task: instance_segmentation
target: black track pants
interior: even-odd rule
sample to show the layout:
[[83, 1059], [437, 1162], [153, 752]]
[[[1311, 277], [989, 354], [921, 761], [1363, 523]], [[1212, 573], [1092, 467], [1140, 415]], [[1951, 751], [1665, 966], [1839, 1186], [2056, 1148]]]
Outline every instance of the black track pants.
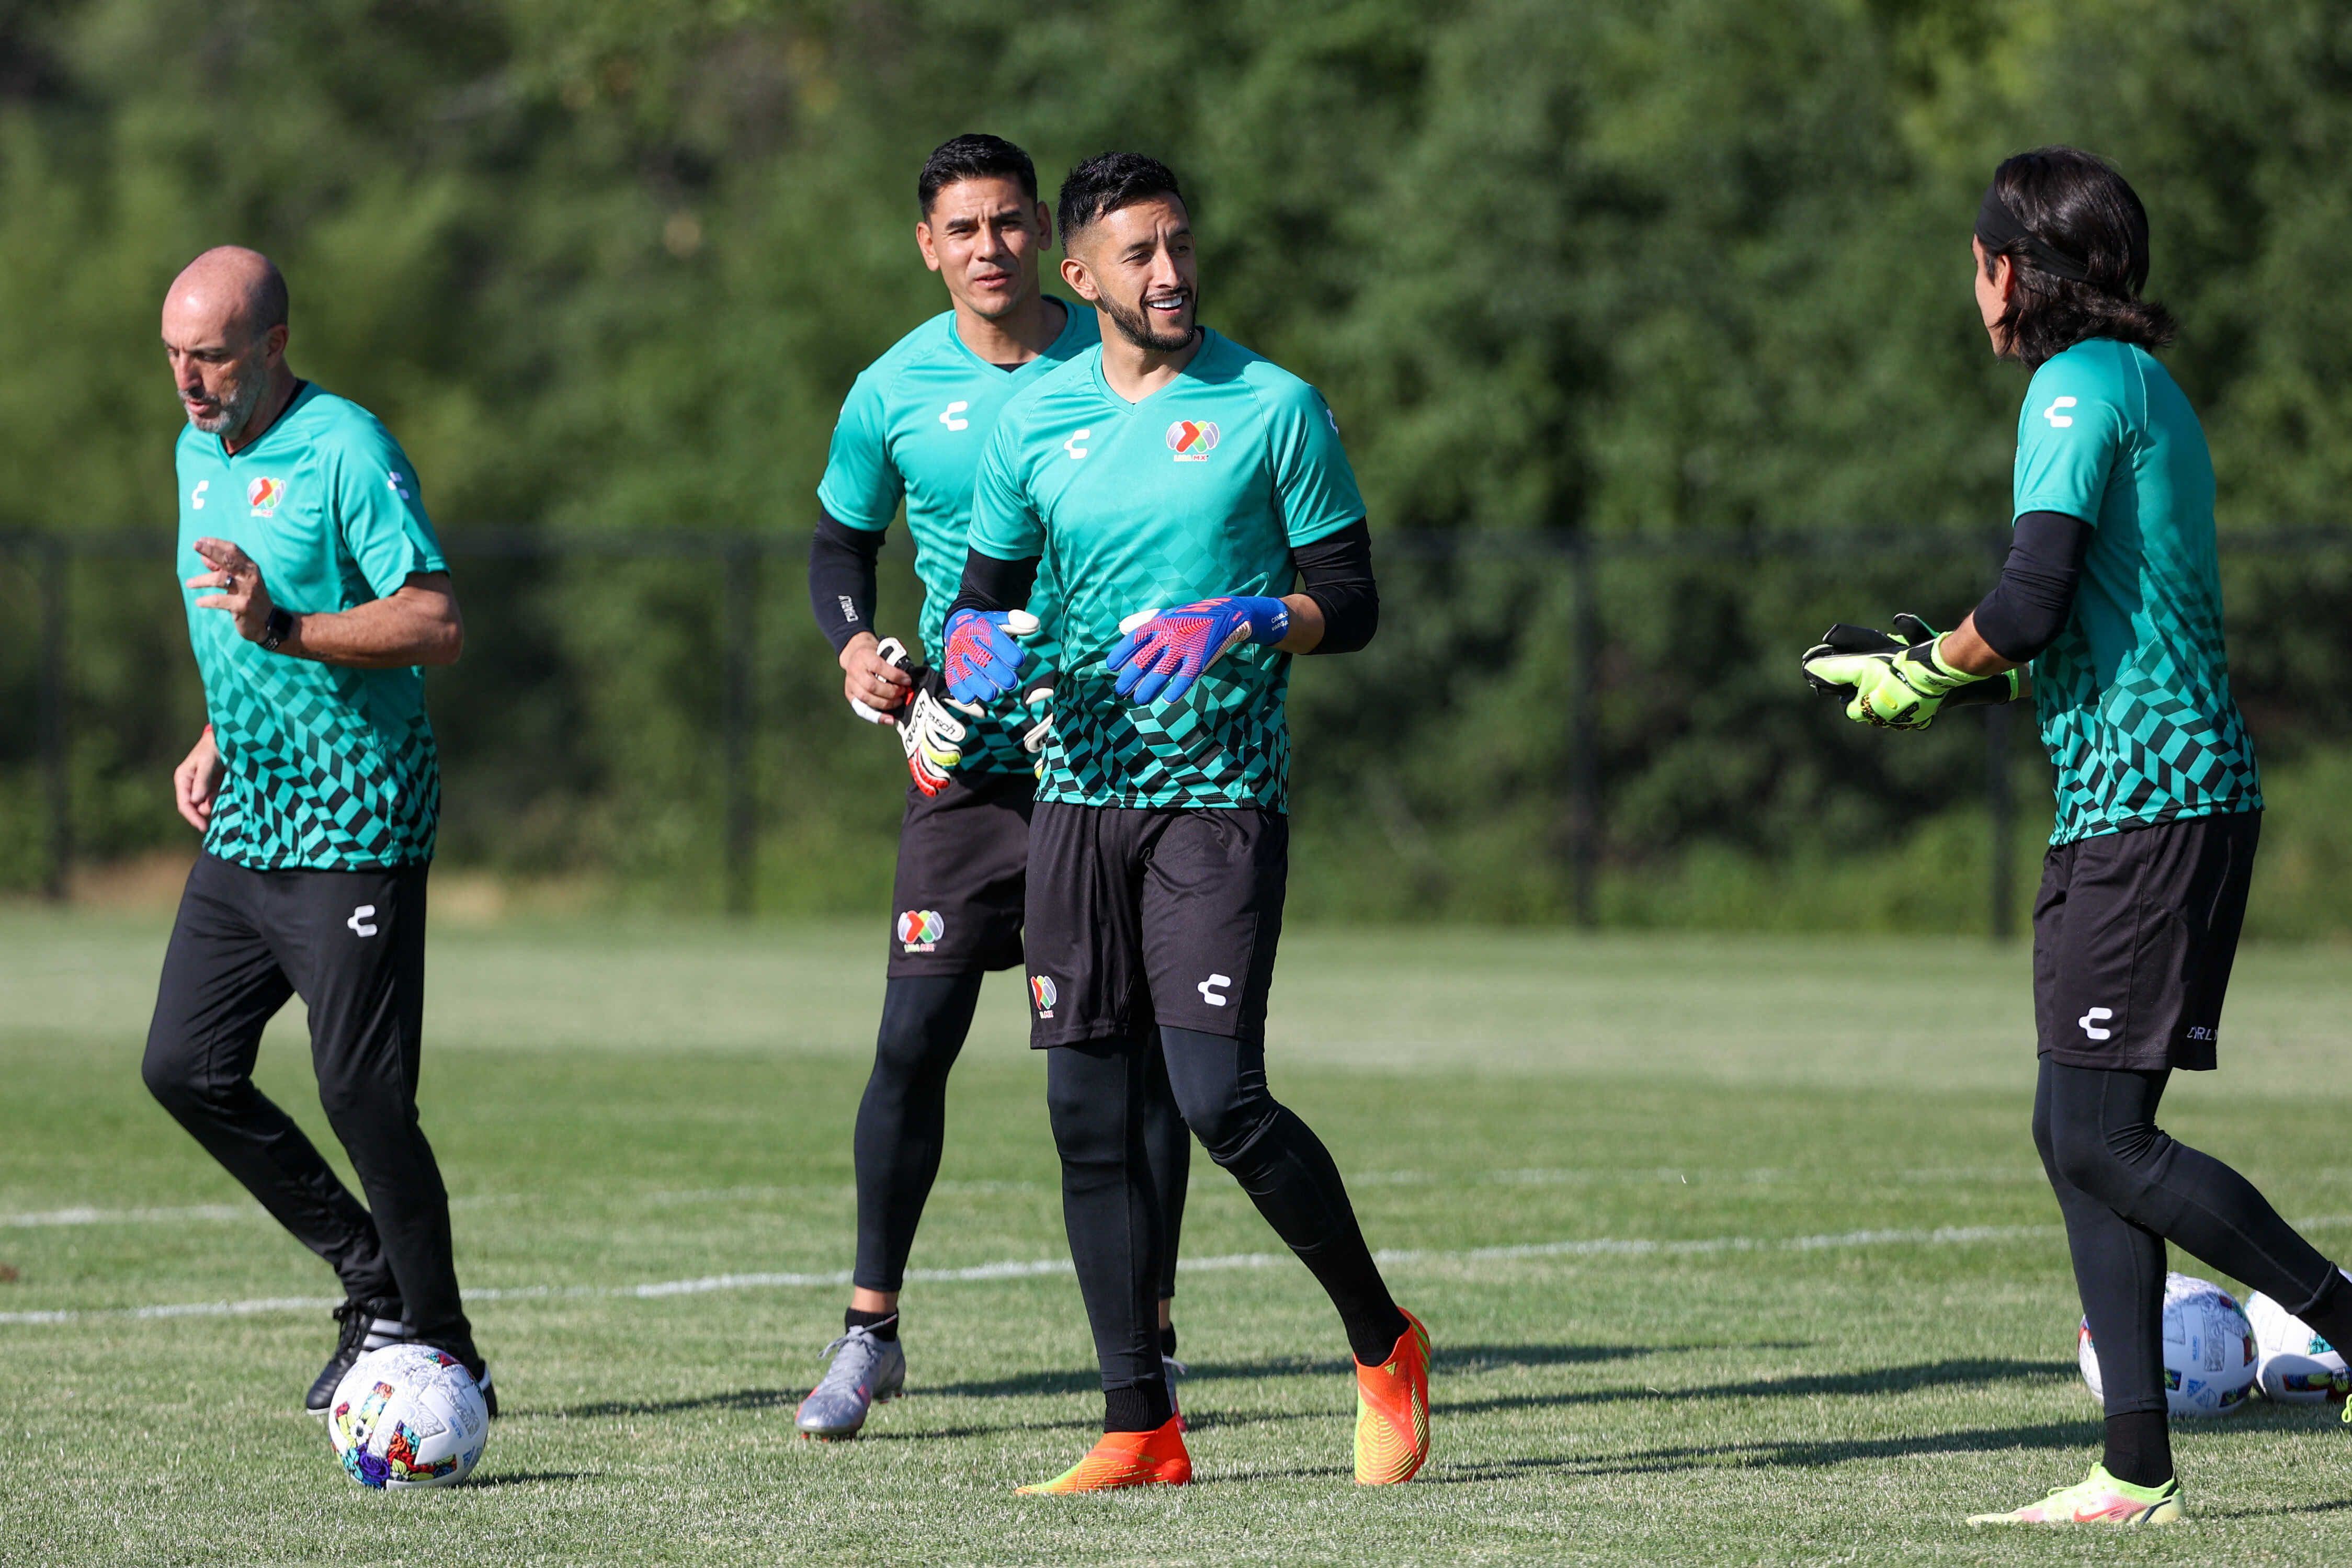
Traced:
[[[859, 1237], [853, 1281], [863, 1289], [899, 1292], [918, 1227], [940, 1165], [945, 1135], [947, 1082], [968, 1034], [983, 978], [978, 972], [950, 975], [898, 975], [887, 980], [875, 1063], [858, 1110], [854, 1139]], [[1189, 1173], [1192, 1139], [1169, 1089], [1165, 1068], [1151, 1051], [1141, 1106], [1141, 1133], [1160, 1213], [1160, 1247], [1154, 1277], [1160, 1297], [1173, 1295], [1176, 1258]]]
[[[417, 1114], [425, 921], [426, 868], [378, 870], [256, 870], [202, 856], [191, 874], [167, 950], [142, 1073], [152, 1093], [289, 1231], [331, 1266], [352, 1299], [397, 1298], [419, 1339], [465, 1359], [475, 1352], [455, 1273], [446, 1191]], [[251, 1081], [265, 1025], [296, 994], [307, 1003], [320, 1103], [368, 1197], [364, 1207], [347, 1191], [298, 1126]]]
[[2099, 1357], [2105, 1411], [2110, 1416], [2166, 1409], [2162, 1359], [2162, 1310], [2168, 1240], [2213, 1268], [2244, 1281], [2301, 1317], [2311, 1311], [2336, 1274], [2334, 1266], [2286, 1224], [2256, 1189], [2233, 1169], [2168, 1137], [2154, 1122], [2168, 1072], [2073, 1067], [2042, 1058], [2033, 1121], [2035, 1141], [2063, 1214], [2079, 1292]]
[[1335, 1164], [1310, 1128], [1270, 1096], [1261, 1044], [1163, 1027], [1160, 1052], [1111, 1039], [1055, 1047], [1048, 1052], [1048, 1108], [1062, 1163], [1066, 1225], [1107, 1391], [1135, 1386], [1162, 1375], [1154, 1297], [1162, 1239], [1160, 1197], [1144, 1142], [1144, 1098], [1159, 1055], [1184, 1120], [1215, 1161], [1235, 1176], [1270, 1224], [1322, 1282], [1345, 1321], [1402, 1323], [1375, 1268]]

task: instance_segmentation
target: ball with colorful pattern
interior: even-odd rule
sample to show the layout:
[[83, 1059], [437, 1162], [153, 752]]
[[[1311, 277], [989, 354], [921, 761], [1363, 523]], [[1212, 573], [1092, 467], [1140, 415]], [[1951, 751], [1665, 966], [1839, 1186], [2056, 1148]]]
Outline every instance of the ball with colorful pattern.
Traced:
[[338, 1385], [329, 1408], [329, 1436], [344, 1471], [358, 1484], [374, 1489], [401, 1489], [455, 1485], [472, 1473], [486, 1448], [490, 1418], [479, 1387], [462, 1363], [434, 1347], [410, 1343], [387, 1346], [360, 1357]]

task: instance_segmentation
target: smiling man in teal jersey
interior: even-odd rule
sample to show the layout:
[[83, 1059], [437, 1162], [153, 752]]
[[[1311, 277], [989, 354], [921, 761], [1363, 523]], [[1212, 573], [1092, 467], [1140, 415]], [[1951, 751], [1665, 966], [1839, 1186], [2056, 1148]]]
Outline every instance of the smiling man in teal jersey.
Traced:
[[946, 673], [953, 696], [973, 700], [1017, 689], [1029, 656], [1004, 634], [1040, 571], [1055, 583], [1064, 667], [1034, 825], [1027, 908], [1034, 1045], [1048, 1049], [1049, 1110], [1062, 1160], [1066, 1224], [1103, 1373], [1104, 1438], [1066, 1474], [1029, 1490], [1058, 1494], [1189, 1481], [1191, 1459], [1164, 1396], [1149, 1312], [1155, 1193], [1139, 1132], [1138, 1097], [1163, 1067], [1187, 1122], [1330, 1295], [1357, 1362], [1356, 1479], [1366, 1485], [1409, 1480], [1428, 1455], [1427, 1334], [1388, 1294], [1329, 1154], [1309, 1128], [1267, 1091], [1264, 1032], [1287, 870], [1286, 689], [1292, 655], [1362, 647], [1378, 618], [1365, 510], [1329, 409], [1307, 384], [1195, 322], [1197, 276], [1190, 216], [1172, 172], [1150, 158], [1114, 153], [1075, 169], [1059, 195], [1066, 280], [1104, 317], [1103, 345], [1043, 377], [1002, 414], [975, 488], [971, 551], [947, 630]]
[[[898, 1303], [912, 1244], [942, 1153], [946, 1081], [969, 1030], [984, 973], [1020, 965], [1029, 830], [1037, 755], [1050, 721], [1055, 648], [1050, 637], [1030, 634], [1031, 665], [1019, 689], [982, 709], [950, 704], [940, 679], [875, 632], [876, 566], [886, 531], [903, 502], [923, 595], [919, 641], [935, 655], [967, 552], [973, 476], [1000, 409], [1018, 393], [1098, 341], [1095, 314], [1040, 291], [1038, 264], [1053, 236], [1028, 155], [999, 137], [965, 134], [937, 148], [918, 177], [918, 250], [948, 289], [951, 308], [910, 331], [856, 379], [843, 407], [818, 494], [823, 515], [812, 546], [809, 578], [815, 619], [836, 648], [853, 711], [898, 730], [910, 771], [895, 882], [887, 985], [876, 1060], [855, 1124], [858, 1240], [850, 1303], [825, 1375], [798, 1408], [796, 1426], [812, 1437], [854, 1437], [877, 1400], [895, 1394], [906, 1378]], [[1147, 1136], [1164, 1202], [1158, 1316], [1163, 1346], [1174, 1348], [1169, 1310], [1191, 1141], [1162, 1080], [1147, 1104]], [[1049, 584], [1024, 608], [1037, 616], [1055, 615]]]
[[[337, 1270], [346, 1292], [337, 1345], [310, 1390], [305, 1407], [323, 1415], [341, 1376], [363, 1351], [404, 1340], [429, 1344], [468, 1367], [495, 1415], [497, 1399], [459, 1300], [446, 1188], [417, 1118], [427, 872], [435, 847], [441, 787], [419, 666], [454, 662], [464, 640], [456, 598], [412, 466], [383, 425], [359, 406], [295, 377], [286, 363], [288, 291], [276, 267], [254, 251], [225, 247], [198, 257], [171, 286], [162, 331], [187, 420], [177, 445], [180, 552], [189, 627], [211, 722], [174, 776], [178, 809], [205, 837], [168, 945], [142, 1073], [156, 1099], [291, 1232]], [[295, 994], [305, 1000], [322, 1104], [368, 1198], [362, 1206], [291, 1120], [255, 1087], [251, 1075], [265, 1024]]]

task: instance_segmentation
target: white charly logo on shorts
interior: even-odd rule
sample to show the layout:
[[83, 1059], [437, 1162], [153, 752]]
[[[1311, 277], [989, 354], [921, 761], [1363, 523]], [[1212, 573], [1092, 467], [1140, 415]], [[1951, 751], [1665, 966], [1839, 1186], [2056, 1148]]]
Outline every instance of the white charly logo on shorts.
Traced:
[[1205, 1003], [1210, 1005], [1221, 1007], [1228, 1005], [1228, 997], [1220, 988], [1228, 986], [1232, 984], [1231, 977], [1222, 973], [1214, 973], [1196, 987]]
[[2072, 416], [2061, 414], [2058, 410], [2077, 407], [2077, 399], [2070, 395], [2055, 397], [2052, 404], [2043, 412], [2043, 416], [2054, 429], [2070, 427], [2074, 423]]
[[369, 903], [357, 907], [346, 923], [348, 928], [361, 938], [370, 937], [377, 933], [378, 926], [371, 921], [377, 912], [376, 906]]
[[2114, 1010], [2102, 1006], [2096, 1006], [2089, 1009], [2077, 1024], [2091, 1041], [2104, 1041], [2112, 1037], [2114, 1031], [2098, 1026], [2115, 1016]]

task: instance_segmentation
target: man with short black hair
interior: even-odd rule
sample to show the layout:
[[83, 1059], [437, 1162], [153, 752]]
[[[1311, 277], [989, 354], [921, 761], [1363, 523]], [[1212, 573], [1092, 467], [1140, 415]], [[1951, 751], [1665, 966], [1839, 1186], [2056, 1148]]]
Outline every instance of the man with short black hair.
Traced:
[[[439, 778], [419, 666], [454, 663], [464, 642], [459, 609], [412, 466], [385, 428], [362, 408], [296, 377], [285, 362], [289, 295], [278, 268], [257, 252], [226, 246], [203, 253], [174, 279], [163, 308], [163, 338], [187, 420], [177, 445], [181, 558], [191, 636], [211, 721], [173, 777], [179, 812], [205, 836], [167, 949], [142, 1073], [154, 1097], [292, 1233], [335, 1268], [346, 1291], [336, 1347], [309, 1391], [305, 1408], [323, 1416], [341, 1377], [364, 1351], [407, 1340], [429, 1345], [467, 1367], [495, 1415], [498, 1401], [459, 1300], [446, 1189], [417, 1116], [427, 877], [437, 829]], [[264, 1026], [296, 994], [306, 1003], [322, 1104], [368, 1197], [361, 1206], [292, 1121], [253, 1085], [252, 1071]]]
[[1356, 1479], [1375, 1486], [1411, 1479], [1429, 1453], [1428, 1335], [1389, 1295], [1326, 1147], [1267, 1090], [1264, 1031], [1286, 880], [1288, 741], [1284, 706], [1291, 655], [1360, 649], [1374, 634], [1378, 610], [1364, 508], [1330, 411], [1313, 386], [1196, 323], [1197, 275], [1190, 216], [1172, 173], [1153, 159], [1114, 153], [1075, 169], [1060, 193], [1065, 280], [1104, 318], [1102, 344], [1041, 377], [1001, 415], [975, 486], [971, 555], [945, 632], [950, 695], [975, 701], [1016, 689], [1031, 654], [1007, 635], [1044, 562], [1051, 562], [1063, 668], [1033, 827], [1027, 911], [1034, 1046], [1048, 1048], [1049, 1110], [1062, 1162], [1066, 1224], [1103, 1373], [1105, 1436], [1075, 1468], [1031, 1492], [1068, 1493], [1189, 1481], [1192, 1462], [1163, 1388], [1150, 1313], [1157, 1194], [1139, 1133], [1145, 1087], [1164, 1069], [1188, 1124], [1313, 1274], [1338, 1310], [1357, 1363]]
[[[942, 1155], [947, 1079], [967, 1036], [985, 972], [1019, 966], [1035, 760], [1051, 723], [1054, 645], [1027, 613], [1052, 614], [1050, 581], [1022, 609], [1035, 658], [1021, 689], [987, 707], [953, 705], [938, 676], [873, 629], [878, 551], [903, 502], [924, 595], [919, 642], [935, 655], [967, 550], [973, 473], [999, 409], [1018, 392], [1097, 342], [1095, 316], [1041, 291], [1037, 267], [1053, 237], [1029, 156], [1003, 138], [969, 133], [935, 149], [917, 179], [919, 253], [946, 286], [951, 307], [908, 333], [858, 377], [843, 406], [818, 494], [823, 511], [812, 546], [808, 581], [817, 623], [836, 648], [852, 710], [898, 731], [910, 773], [900, 840], [887, 984], [875, 1063], [855, 1124], [858, 1238], [850, 1303], [826, 1373], [796, 1412], [799, 1430], [823, 1439], [856, 1436], [877, 1400], [893, 1396], [906, 1378], [898, 1302], [915, 1235]], [[1162, 1078], [1145, 1107], [1147, 1145], [1156, 1167], [1165, 1246], [1157, 1267], [1158, 1332], [1164, 1350], [1175, 1348], [1169, 1310], [1191, 1144]]]

